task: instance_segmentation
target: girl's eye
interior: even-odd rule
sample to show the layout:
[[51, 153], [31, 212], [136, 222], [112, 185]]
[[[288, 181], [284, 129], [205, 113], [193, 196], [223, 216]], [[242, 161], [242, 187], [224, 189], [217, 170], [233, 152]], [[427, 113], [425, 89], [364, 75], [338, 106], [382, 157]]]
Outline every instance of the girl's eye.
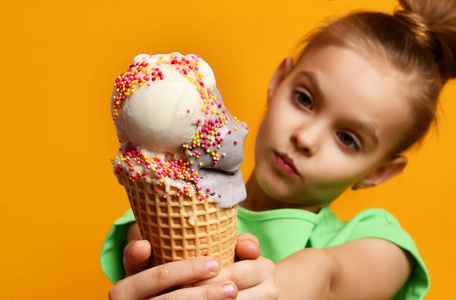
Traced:
[[311, 96], [306, 93], [301, 92], [297, 91], [296, 94], [296, 99], [299, 104], [304, 107], [311, 110], [313, 109], [313, 104]]
[[342, 143], [343, 144], [353, 149], [354, 150], [359, 150], [360, 148], [358, 144], [353, 136], [347, 133], [343, 132], [338, 132], [337, 135], [339, 139]]

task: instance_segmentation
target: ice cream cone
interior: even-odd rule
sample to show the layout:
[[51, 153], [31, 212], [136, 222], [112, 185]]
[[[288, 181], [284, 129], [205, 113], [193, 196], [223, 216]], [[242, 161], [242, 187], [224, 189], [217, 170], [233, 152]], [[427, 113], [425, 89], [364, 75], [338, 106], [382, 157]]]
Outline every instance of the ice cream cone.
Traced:
[[150, 241], [152, 248], [154, 265], [202, 256], [209, 256], [218, 258], [223, 266], [232, 264], [234, 260], [237, 235], [237, 205], [230, 208], [222, 209], [216, 203], [212, 203], [212, 198], [198, 195], [186, 195], [179, 193], [178, 189], [165, 183], [159, 184], [149, 183], [143, 180], [131, 180], [129, 171], [118, 169], [117, 174], [119, 181], [125, 188], [134, 214], [143, 238]]

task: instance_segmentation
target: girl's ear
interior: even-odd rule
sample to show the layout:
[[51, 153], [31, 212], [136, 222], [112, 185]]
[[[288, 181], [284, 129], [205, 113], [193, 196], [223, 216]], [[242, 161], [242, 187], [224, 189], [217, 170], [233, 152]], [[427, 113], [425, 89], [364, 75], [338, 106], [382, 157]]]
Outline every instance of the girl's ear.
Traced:
[[285, 77], [290, 73], [293, 68], [293, 61], [291, 57], [286, 57], [279, 65], [274, 72], [269, 85], [267, 98], [268, 102], [268, 104], [270, 100], [276, 89], [280, 84]]
[[373, 170], [373, 171], [358, 182], [353, 186], [353, 189], [372, 187], [380, 184], [394, 177], [399, 174], [403, 171], [407, 164], [407, 158], [402, 156], [397, 156], [386, 164]]

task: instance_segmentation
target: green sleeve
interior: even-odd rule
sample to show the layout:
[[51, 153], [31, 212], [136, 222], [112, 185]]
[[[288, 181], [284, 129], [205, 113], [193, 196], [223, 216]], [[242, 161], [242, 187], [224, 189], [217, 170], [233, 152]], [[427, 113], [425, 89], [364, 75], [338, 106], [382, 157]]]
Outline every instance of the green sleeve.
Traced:
[[[414, 242], [410, 236], [402, 229], [398, 221], [392, 215], [385, 211], [380, 209], [370, 209], [360, 213], [351, 220], [347, 222], [341, 232], [346, 231], [347, 237], [346, 242], [363, 238], [380, 238], [391, 242], [410, 253], [415, 260], [415, 264], [411, 274], [406, 283], [402, 288], [392, 299], [397, 300], [410, 300], [423, 299], [429, 288], [430, 284], [430, 280], [428, 272], [422, 259], [419, 254]], [[341, 234], [343, 237], [345, 234]]]
[[129, 224], [135, 221], [134, 215], [130, 209], [120, 218], [114, 222], [104, 241], [101, 252], [100, 257], [101, 268], [110, 281], [114, 283], [124, 278], [125, 276], [125, 271], [122, 264], [123, 258], [123, 250], [127, 244], [126, 237], [127, 228]]

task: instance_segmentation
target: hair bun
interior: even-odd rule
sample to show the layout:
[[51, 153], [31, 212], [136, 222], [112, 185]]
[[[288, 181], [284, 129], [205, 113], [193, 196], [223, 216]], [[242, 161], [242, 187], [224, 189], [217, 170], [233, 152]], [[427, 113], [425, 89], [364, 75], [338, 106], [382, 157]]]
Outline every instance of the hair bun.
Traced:
[[394, 17], [399, 20], [403, 23], [414, 33], [419, 44], [426, 47], [433, 47], [433, 40], [430, 34], [430, 29], [428, 25], [424, 19], [418, 14], [412, 12], [408, 12], [404, 10], [398, 10], [394, 13]]
[[403, 23], [406, 24], [415, 35], [417, 42], [421, 45], [430, 49], [439, 68], [441, 76], [443, 82], [456, 77], [456, 0], [398, 0], [403, 9], [395, 12], [394, 16]]

